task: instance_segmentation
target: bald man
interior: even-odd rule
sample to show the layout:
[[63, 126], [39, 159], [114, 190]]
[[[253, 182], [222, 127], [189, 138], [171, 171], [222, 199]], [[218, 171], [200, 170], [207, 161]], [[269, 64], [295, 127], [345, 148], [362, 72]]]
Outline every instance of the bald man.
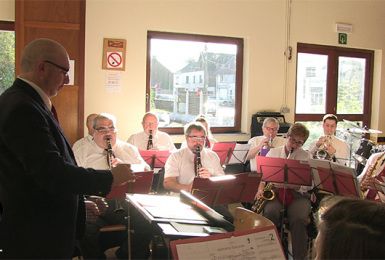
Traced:
[[69, 144], [53, 113], [51, 100], [69, 81], [68, 72], [70, 68], [68, 54], [64, 47], [57, 42], [49, 39], [38, 39], [27, 44], [21, 57], [21, 73], [10, 88], [5, 91], [0, 97], [0, 202], [3, 206], [2, 220], [0, 222], [0, 258], [11, 258], [26, 259], [30, 258], [43, 259], [72, 258], [77, 238], [83, 233], [85, 222], [85, 213], [84, 200], [82, 194], [99, 195], [107, 194], [110, 190], [111, 186], [126, 182], [131, 179], [128, 165], [119, 165], [112, 170], [99, 170], [87, 169], [76, 166], [75, 159]]

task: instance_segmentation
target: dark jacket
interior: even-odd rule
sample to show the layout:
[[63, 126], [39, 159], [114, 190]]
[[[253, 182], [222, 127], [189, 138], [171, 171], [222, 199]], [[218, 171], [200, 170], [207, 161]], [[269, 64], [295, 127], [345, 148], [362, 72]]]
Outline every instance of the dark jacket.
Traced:
[[109, 192], [112, 181], [111, 171], [85, 169], [77, 166], [70, 146], [57, 122], [39, 95], [30, 85], [17, 78], [13, 85], [0, 96], [0, 203], [4, 207], [0, 225], [0, 254], [0, 258], [71, 258], [74, 247], [76, 235], [80, 235], [84, 227], [85, 215], [83, 194], [94, 194], [103, 195]]

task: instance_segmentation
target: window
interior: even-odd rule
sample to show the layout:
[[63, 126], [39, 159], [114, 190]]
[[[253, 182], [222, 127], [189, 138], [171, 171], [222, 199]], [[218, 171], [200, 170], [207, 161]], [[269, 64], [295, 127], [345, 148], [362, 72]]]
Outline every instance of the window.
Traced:
[[297, 47], [298, 52], [297, 57], [296, 107], [295, 110], [295, 121], [305, 123], [311, 132], [307, 146], [313, 140], [322, 134], [320, 122], [324, 114], [331, 113], [337, 115], [340, 121], [346, 120], [338, 124], [337, 133], [340, 137], [347, 139], [346, 132], [342, 131], [346, 128], [352, 127], [352, 122], [358, 123], [362, 126], [370, 126], [371, 108], [372, 69], [374, 52], [368, 50], [341, 48], [337, 47], [305, 44], [299, 43]]
[[12, 22], [0, 21], [0, 54], [1, 52], [0, 59], [0, 94], [4, 92], [5, 89], [11, 86], [15, 78], [15, 40], [14, 23]]
[[160, 128], [170, 133], [182, 133], [185, 124], [194, 120], [197, 115], [202, 114], [209, 120], [213, 132], [240, 132], [243, 58], [243, 39], [237, 38], [171, 33], [149, 31], [148, 35], [147, 72], [147, 97], [146, 110], [156, 112], [160, 119]]

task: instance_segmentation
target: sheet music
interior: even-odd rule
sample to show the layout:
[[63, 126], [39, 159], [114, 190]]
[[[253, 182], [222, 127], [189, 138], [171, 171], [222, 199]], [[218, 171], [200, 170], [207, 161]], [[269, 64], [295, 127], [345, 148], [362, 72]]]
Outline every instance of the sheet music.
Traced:
[[237, 143], [228, 162], [228, 164], [234, 164], [245, 163], [248, 152], [250, 148], [250, 144], [241, 144]]
[[229, 237], [227, 238], [215, 239], [215, 236], [211, 236], [208, 241], [197, 242], [193, 243], [180, 244], [176, 245], [178, 259], [184, 260], [207, 259], [237, 259], [241, 260], [248, 259], [260, 259], [262, 260], [285, 259], [278, 237], [274, 229], [273, 228], [268, 230], [248, 234], [235, 237], [236, 236]]

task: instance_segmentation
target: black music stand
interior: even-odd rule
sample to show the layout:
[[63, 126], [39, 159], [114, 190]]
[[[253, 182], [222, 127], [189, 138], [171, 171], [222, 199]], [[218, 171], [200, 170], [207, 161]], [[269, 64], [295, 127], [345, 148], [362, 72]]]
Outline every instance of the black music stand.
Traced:
[[261, 174], [249, 172], [232, 175], [217, 176], [209, 178], [194, 178], [191, 194], [206, 204], [212, 207], [212, 206], [243, 202], [253, 202], [261, 179]]
[[338, 164], [330, 161], [322, 160], [310, 159], [309, 162], [311, 168], [315, 189], [321, 190], [335, 195], [355, 197], [361, 197], [361, 195], [358, 183], [355, 172], [355, 169]]
[[167, 150], [141, 150], [139, 151], [141, 156], [148, 165], [150, 165], [151, 169], [158, 168], [163, 168], [170, 154], [171, 153]]
[[230, 165], [235, 164], [239, 164], [239, 163], [243, 164], [246, 162], [248, 153], [250, 148], [250, 144], [239, 144], [237, 142], [234, 148], [231, 152], [230, 157], [228, 160], [227, 164]]
[[144, 172], [135, 172], [131, 173], [135, 176], [135, 181], [133, 182], [127, 182], [121, 185], [113, 186], [109, 194], [105, 195], [107, 199], [126, 199], [126, 193], [138, 193], [145, 194], [149, 193], [153, 179], [153, 171], [146, 171]]
[[214, 143], [212, 150], [212, 151], [216, 152], [220, 160], [221, 165], [225, 165], [229, 163], [228, 162], [236, 145], [236, 142], [216, 142], [218, 143]]

